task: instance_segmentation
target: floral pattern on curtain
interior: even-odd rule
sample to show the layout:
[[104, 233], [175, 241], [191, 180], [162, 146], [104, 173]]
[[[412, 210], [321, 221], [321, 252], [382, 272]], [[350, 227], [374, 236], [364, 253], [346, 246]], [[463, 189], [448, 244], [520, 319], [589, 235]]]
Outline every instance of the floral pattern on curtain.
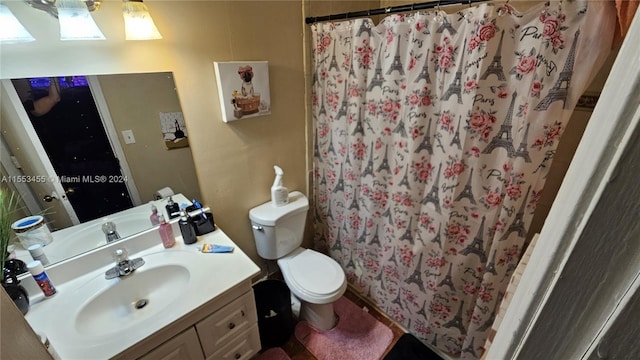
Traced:
[[[478, 359], [502, 297], [523, 250], [525, 238], [556, 147], [577, 100], [595, 68], [594, 54], [582, 49], [589, 3], [582, 1], [542, 4], [522, 14], [508, 5], [483, 4], [452, 14], [436, 11], [386, 17], [377, 27], [368, 18], [313, 25], [314, 69], [313, 77], [315, 246], [329, 254], [343, 266], [349, 282], [420, 339], [448, 353]], [[600, 51], [595, 41], [589, 51]]]

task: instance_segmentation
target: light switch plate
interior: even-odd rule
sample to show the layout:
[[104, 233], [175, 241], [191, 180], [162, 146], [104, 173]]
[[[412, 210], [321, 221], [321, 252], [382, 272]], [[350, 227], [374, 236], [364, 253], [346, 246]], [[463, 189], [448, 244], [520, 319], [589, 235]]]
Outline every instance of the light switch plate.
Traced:
[[132, 130], [123, 130], [122, 133], [122, 135], [124, 139], [125, 144], [132, 144], [136, 142], [133, 134]]

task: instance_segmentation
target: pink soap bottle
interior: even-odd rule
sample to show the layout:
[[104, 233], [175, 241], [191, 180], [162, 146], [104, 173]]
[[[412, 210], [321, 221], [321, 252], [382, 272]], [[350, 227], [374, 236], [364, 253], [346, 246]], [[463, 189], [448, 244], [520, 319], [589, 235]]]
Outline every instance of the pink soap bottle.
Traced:
[[152, 226], [158, 225], [160, 224], [158, 211], [155, 205], [152, 204], [151, 207], [152, 214], [150, 215], [150, 219]]
[[159, 226], [159, 233], [161, 237], [164, 248], [172, 248], [175, 244], [175, 238], [171, 224], [166, 222], [163, 215], [159, 215], [159, 219], [160, 223]]

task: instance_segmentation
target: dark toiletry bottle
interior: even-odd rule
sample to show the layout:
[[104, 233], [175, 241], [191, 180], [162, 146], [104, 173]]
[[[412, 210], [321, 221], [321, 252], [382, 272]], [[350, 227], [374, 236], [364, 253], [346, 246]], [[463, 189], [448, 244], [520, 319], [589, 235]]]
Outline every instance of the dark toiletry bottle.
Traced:
[[179, 216], [180, 216], [180, 212], [179, 205], [173, 201], [171, 197], [169, 197], [168, 202], [166, 206], [167, 215], [169, 219], [175, 218]]
[[180, 212], [180, 216], [179, 225], [184, 244], [192, 244], [197, 241], [196, 232], [193, 220], [191, 218], [183, 208]]

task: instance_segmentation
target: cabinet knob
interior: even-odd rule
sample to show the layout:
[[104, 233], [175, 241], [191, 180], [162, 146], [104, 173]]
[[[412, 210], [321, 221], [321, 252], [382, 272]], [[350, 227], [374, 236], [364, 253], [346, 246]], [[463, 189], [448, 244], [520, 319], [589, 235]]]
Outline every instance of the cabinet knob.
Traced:
[[239, 353], [236, 353], [234, 357], [236, 358], [234, 359], [239, 359], [243, 356]]
[[231, 329], [235, 328], [236, 324], [235, 326], [235, 323], [232, 322], [228, 324], [228, 328]]

